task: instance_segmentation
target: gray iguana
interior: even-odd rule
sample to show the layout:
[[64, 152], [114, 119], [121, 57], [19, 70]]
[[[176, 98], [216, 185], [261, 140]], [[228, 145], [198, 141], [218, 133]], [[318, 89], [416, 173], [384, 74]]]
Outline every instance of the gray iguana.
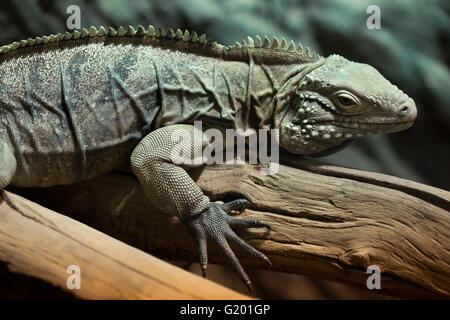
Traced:
[[[319, 155], [336, 151], [353, 141], [367, 135], [400, 131], [410, 127], [417, 116], [414, 101], [392, 84], [371, 66], [349, 61], [337, 54], [325, 58], [291, 41], [256, 37], [225, 47], [194, 32], [137, 27], [130, 27], [117, 29], [100, 27], [24, 40], [0, 47], [0, 191], [9, 184], [22, 187], [41, 187], [73, 183], [100, 175], [112, 170], [125, 161], [129, 161], [146, 194], [162, 211], [180, 218], [197, 240], [203, 276], [207, 268], [207, 240], [213, 240], [223, 251], [250, 290], [251, 283], [227, 241], [232, 241], [270, 264], [266, 256], [249, 245], [234, 233], [230, 227], [270, 227], [262, 221], [240, 219], [227, 215], [232, 210], [242, 211], [251, 204], [243, 198], [221, 205], [210, 201], [187, 173], [190, 168], [204, 164], [191, 165], [175, 164], [170, 155], [174, 145], [170, 135], [180, 127], [195, 135], [193, 121], [200, 120], [206, 128], [246, 130], [250, 128], [279, 129], [276, 142], [287, 151], [299, 155]], [[209, 143], [205, 139], [202, 149]]]

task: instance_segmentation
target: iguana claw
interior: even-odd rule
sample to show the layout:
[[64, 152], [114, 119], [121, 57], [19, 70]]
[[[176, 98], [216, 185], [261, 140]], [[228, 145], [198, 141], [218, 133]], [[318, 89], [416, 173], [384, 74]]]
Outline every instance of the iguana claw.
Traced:
[[261, 259], [271, 267], [271, 262], [265, 255], [248, 244], [238, 236], [235, 233], [230, 227], [232, 226], [241, 227], [254, 227], [259, 228], [263, 227], [270, 228], [270, 225], [260, 220], [245, 220], [230, 216], [227, 214], [234, 210], [240, 212], [246, 209], [251, 203], [244, 199], [240, 199], [228, 203], [222, 204], [210, 203], [209, 207], [199, 215], [186, 217], [181, 219], [193, 236], [197, 239], [202, 274], [205, 278], [208, 263], [207, 252], [207, 239], [212, 239], [225, 254], [249, 290], [252, 291], [252, 287], [251, 282], [234, 253], [230, 247], [227, 240], [231, 240], [239, 245], [254, 256]]

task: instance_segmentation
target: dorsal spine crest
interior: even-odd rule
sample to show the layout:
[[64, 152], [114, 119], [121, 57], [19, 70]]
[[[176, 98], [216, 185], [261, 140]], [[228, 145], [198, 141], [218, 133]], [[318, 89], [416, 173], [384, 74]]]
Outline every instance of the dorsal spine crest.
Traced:
[[146, 29], [141, 25], [139, 25], [136, 30], [132, 25], [126, 28], [119, 26], [117, 30], [110, 26], [107, 31], [102, 25], [98, 29], [92, 25], [89, 29], [84, 28], [79, 31], [75, 29], [73, 32], [69, 32], [54, 34], [34, 38], [30, 38], [16, 42], [0, 47], [0, 54], [11, 52], [23, 47], [30, 47], [49, 43], [87, 38], [104, 37], [110, 37], [114, 38], [121, 37], [148, 37], [172, 39], [184, 42], [197, 43], [195, 44], [206, 46], [212, 46], [213, 48], [222, 50], [224, 47], [216, 42], [207, 39], [207, 35], [203, 34], [200, 36], [194, 31], [184, 30], [184, 32], [180, 29], [174, 30], [169, 28], [167, 32], [162, 28], [159, 28], [157, 32], [155, 32], [155, 28], [151, 25]]
[[272, 43], [267, 36], [263, 36], [263, 40], [261, 40], [261, 37], [257, 35], [254, 39], [249, 36], [241, 42], [236, 42], [234, 45], [228, 46], [225, 49], [227, 53], [231, 54], [235, 54], [243, 52], [249, 49], [265, 50], [270, 58], [271, 51], [272, 49], [281, 53], [286, 51], [286, 54], [291, 54], [301, 56], [305, 58], [310, 62], [315, 62], [322, 58], [320, 55], [315, 52], [312, 52], [307, 46], [305, 50], [300, 42], [298, 45], [296, 51], [296, 46], [294, 40], [287, 41], [286, 39], [282, 38], [280, 43], [277, 37], [273, 37]]
[[304, 50], [302, 45], [299, 43], [296, 51], [294, 41], [287, 42], [283, 37], [281, 42], [274, 36], [272, 43], [267, 36], [256, 36], [254, 39], [250, 36], [241, 42], [237, 42], [233, 45], [227, 47], [207, 39], [205, 34], [199, 35], [194, 31], [176, 29], [168, 28], [167, 31], [163, 28], [156, 29], [150, 24], [147, 29], [140, 25], [136, 29], [132, 26], [126, 27], [120, 26], [116, 29], [110, 26], [107, 31], [102, 25], [98, 29], [92, 25], [89, 30], [85, 28], [71, 32], [59, 33], [41, 37], [31, 38], [0, 47], [0, 55], [14, 51], [20, 48], [37, 46], [51, 43], [98, 37], [100, 38], [107, 37], [113, 38], [128, 37], [147, 37], [165, 39], [172, 39], [176, 41], [194, 43], [198, 45], [211, 48], [215, 52], [220, 54], [223, 53], [230, 56], [244, 54], [248, 49], [257, 50], [262, 57], [266, 56], [269, 61], [272, 51], [276, 51], [280, 54], [284, 54], [291, 60], [299, 59], [308, 62], [315, 62], [322, 58], [315, 52], [311, 52], [308, 47]]

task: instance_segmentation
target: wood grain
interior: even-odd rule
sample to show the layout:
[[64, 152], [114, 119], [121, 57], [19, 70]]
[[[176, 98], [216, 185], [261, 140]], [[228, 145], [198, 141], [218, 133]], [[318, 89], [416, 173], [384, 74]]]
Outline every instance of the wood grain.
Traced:
[[[72, 219], [52, 211], [14, 194], [5, 191], [9, 203], [0, 199], [0, 262], [7, 265], [9, 275], [20, 275], [18, 281], [30, 281], [26, 279], [38, 279], [72, 295], [76, 298], [89, 299], [247, 299], [248, 297], [183, 270], [130, 246]], [[78, 265], [81, 270], [81, 289], [68, 289], [66, 283], [69, 275], [66, 271], [69, 265]], [[27, 298], [43, 298], [38, 296], [33, 297], [27, 296]], [[15, 298], [24, 298], [16, 295]]]
[[[367, 266], [378, 265], [382, 272], [380, 293], [403, 298], [450, 298], [450, 212], [450, 196], [449, 192], [398, 178], [346, 168], [333, 166], [314, 161], [304, 160], [299, 161], [288, 158], [275, 175], [262, 175], [258, 167], [247, 165], [217, 165], [194, 171], [192, 175], [200, 186], [213, 200], [227, 200], [245, 197], [253, 203], [253, 207], [242, 214], [242, 218], [265, 220], [271, 224], [272, 230], [258, 229], [241, 230], [237, 233], [254, 246], [268, 255], [272, 262], [274, 270], [303, 274], [344, 283], [366, 289]], [[190, 261], [198, 261], [197, 250], [195, 242], [176, 218], [172, 218], [157, 212], [143, 193], [136, 179], [126, 171], [111, 173], [93, 180], [70, 186], [29, 190], [24, 194], [47, 206], [64, 213], [133, 246], [162, 258]], [[264, 267], [263, 264], [236, 248], [236, 252], [246, 267]], [[208, 246], [210, 263], [226, 263], [221, 254], [214, 246]]]

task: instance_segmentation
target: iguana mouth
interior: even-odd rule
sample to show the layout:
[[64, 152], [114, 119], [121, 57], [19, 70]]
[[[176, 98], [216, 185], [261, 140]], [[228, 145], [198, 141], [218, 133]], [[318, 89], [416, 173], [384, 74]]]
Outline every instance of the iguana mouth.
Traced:
[[361, 138], [365, 136], [386, 133], [391, 133], [404, 130], [412, 126], [413, 122], [395, 123], [364, 123], [350, 122], [346, 123], [320, 122], [317, 121], [313, 122], [309, 121], [308, 123], [300, 125], [312, 138], [318, 139], [316, 138], [328, 140], [332, 138], [339, 139]]
[[407, 122], [384, 122], [386, 123], [378, 122], [354, 122], [334, 123], [330, 124], [336, 127], [343, 128], [347, 130], [362, 132], [372, 131], [376, 133], [394, 132], [390, 130], [400, 131], [408, 128], [413, 125], [414, 121], [409, 121]]
[[339, 122], [327, 119], [305, 119], [299, 123], [295, 123], [294, 126], [300, 130], [306, 139], [312, 138], [313, 139], [327, 140], [332, 139], [342, 139], [361, 138], [365, 136], [386, 133], [390, 133], [405, 130], [413, 125], [414, 121], [404, 122], [380, 123], [357, 122], [353, 121]]

